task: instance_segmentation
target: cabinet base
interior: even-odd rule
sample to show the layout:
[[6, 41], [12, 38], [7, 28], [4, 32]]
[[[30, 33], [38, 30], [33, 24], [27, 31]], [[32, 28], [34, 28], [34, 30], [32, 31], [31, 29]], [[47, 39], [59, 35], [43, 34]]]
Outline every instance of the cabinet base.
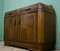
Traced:
[[53, 45], [50, 47], [49, 48], [44, 46], [45, 45], [39, 45], [26, 43], [19, 43], [15, 42], [5, 41], [4, 45], [6, 46], [10, 46], [22, 48], [27, 49], [30, 51], [52, 51], [47, 49], [51, 49], [54, 50], [52, 46], [53, 46]]

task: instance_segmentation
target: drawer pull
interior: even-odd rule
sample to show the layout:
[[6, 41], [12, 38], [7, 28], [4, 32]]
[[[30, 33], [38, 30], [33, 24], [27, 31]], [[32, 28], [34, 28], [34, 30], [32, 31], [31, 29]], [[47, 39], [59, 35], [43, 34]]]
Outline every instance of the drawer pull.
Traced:
[[25, 9], [25, 11], [31, 10], [31, 8], [27, 8], [29, 9]]
[[12, 15], [12, 13], [7, 14], [10, 15]]

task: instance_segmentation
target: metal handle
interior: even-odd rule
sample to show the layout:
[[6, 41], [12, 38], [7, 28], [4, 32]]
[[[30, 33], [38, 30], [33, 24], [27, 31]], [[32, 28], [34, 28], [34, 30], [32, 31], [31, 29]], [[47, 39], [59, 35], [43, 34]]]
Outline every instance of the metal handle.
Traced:
[[14, 22], [14, 26], [16, 26], [16, 19]]
[[12, 15], [12, 13], [7, 14], [10, 15]]
[[19, 26], [21, 24], [21, 20], [19, 20]]
[[24, 10], [27, 11], [31, 9], [32, 8], [29, 8], [27, 9]]

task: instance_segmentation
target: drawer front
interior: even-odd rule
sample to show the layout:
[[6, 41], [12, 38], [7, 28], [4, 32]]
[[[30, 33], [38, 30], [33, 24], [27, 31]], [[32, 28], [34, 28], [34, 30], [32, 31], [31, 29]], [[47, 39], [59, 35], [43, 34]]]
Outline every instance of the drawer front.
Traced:
[[35, 5], [28, 6], [23, 8], [21, 8], [21, 14], [29, 12], [36, 11], [38, 7], [36, 3]]
[[18, 15], [20, 15], [20, 9], [16, 9], [18, 10], [15, 10], [8, 12], [5, 13], [5, 17], [12, 17]]

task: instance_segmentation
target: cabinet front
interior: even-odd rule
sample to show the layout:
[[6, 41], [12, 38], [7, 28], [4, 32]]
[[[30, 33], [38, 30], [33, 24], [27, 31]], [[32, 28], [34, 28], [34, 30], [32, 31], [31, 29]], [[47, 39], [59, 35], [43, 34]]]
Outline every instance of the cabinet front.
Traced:
[[36, 13], [31, 13], [29, 14], [25, 14], [21, 15], [21, 27], [20, 38], [20, 42], [32, 43], [36, 43], [36, 15], [37, 17]]

